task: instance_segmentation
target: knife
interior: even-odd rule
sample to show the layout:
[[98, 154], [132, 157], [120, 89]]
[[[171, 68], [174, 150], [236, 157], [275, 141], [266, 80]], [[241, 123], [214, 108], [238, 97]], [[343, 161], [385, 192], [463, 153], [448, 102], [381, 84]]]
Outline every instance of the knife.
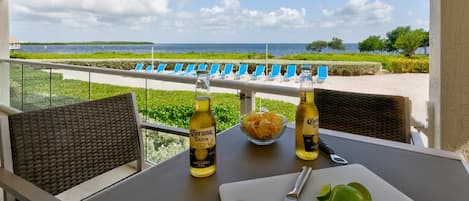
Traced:
[[303, 166], [302, 169], [301, 173], [298, 176], [296, 180], [292, 190], [287, 194], [284, 201], [297, 201], [303, 188], [303, 187], [310, 176], [312, 169], [311, 167], [307, 167]]
[[348, 164], [348, 161], [342, 157], [334, 153], [336, 152], [331, 148], [321, 139], [319, 139], [319, 149], [324, 152], [330, 156], [331, 161], [337, 164], [345, 165]]

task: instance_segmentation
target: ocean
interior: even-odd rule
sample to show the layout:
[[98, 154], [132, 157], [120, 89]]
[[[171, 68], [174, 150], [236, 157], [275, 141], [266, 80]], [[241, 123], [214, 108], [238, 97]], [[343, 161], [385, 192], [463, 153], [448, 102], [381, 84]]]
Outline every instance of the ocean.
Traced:
[[[154, 47], [154, 52], [177, 53], [199, 52], [214, 53], [258, 53], [265, 54], [266, 48], [266, 44], [155, 44], [151, 45], [46, 45], [22, 45], [20, 51], [38, 53], [56, 53], [69, 54], [84, 53], [107, 52], [121, 52], [144, 53], [151, 53], [151, 47]], [[297, 44], [268, 44], [268, 53], [277, 57], [285, 55], [308, 52], [306, 49], [306, 44]], [[348, 43], [344, 44], [345, 50], [340, 52], [359, 52], [357, 43]], [[326, 48], [321, 52], [333, 52], [333, 50]]]

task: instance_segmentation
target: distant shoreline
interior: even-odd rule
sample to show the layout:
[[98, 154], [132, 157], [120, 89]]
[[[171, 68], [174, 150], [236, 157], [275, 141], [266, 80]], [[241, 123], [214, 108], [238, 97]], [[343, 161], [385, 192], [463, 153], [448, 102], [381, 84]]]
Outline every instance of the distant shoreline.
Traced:
[[22, 42], [21, 45], [151, 45], [155, 44], [153, 42], [141, 41], [90, 41], [88, 42]]

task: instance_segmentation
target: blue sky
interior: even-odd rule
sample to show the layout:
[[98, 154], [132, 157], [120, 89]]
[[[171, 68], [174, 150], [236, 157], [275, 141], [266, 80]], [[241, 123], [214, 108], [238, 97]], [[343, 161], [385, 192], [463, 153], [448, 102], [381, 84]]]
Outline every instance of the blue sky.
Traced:
[[413, 28], [423, 28], [428, 30], [429, 24], [429, 0], [196, 0], [36, 0], [10, 0], [10, 33], [19, 40], [28, 41], [80, 41], [105, 40], [150, 41], [160, 43], [304, 43], [316, 40], [329, 40], [334, 36], [341, 38], [346, 42], [358, 42], [370, 35], [382, 35], [398, 26], [409, 25]]

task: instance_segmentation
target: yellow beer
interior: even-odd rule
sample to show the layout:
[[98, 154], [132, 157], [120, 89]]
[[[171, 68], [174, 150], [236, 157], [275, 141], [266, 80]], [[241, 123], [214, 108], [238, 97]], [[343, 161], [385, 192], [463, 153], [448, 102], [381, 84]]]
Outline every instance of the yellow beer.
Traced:
[[303, 160], [313, 160], [317, 158], [319, 153], [318, 146], [319, 137], [318, 136], [319, 121], [319, 117], [317, 108], [314, 103], [314, 92], [311, 73], [310, 68], [303, 68], [300, 77], [300, 103], [297, 108], [296, 115], [295, 135], [296, 151], [296, 156]]
[[216, 169], [216, 132], [215, 119], [211, 112], [210, 105], [210, 101], [208, 79], [206, 71], [200, 72], [199, 70], [198, 75], [198, 79], [196, 85], [195, 110], [190, 120], [189, 126], [190, 138], [190, 172], [193, 177], [207, 177], [215, 173]]

